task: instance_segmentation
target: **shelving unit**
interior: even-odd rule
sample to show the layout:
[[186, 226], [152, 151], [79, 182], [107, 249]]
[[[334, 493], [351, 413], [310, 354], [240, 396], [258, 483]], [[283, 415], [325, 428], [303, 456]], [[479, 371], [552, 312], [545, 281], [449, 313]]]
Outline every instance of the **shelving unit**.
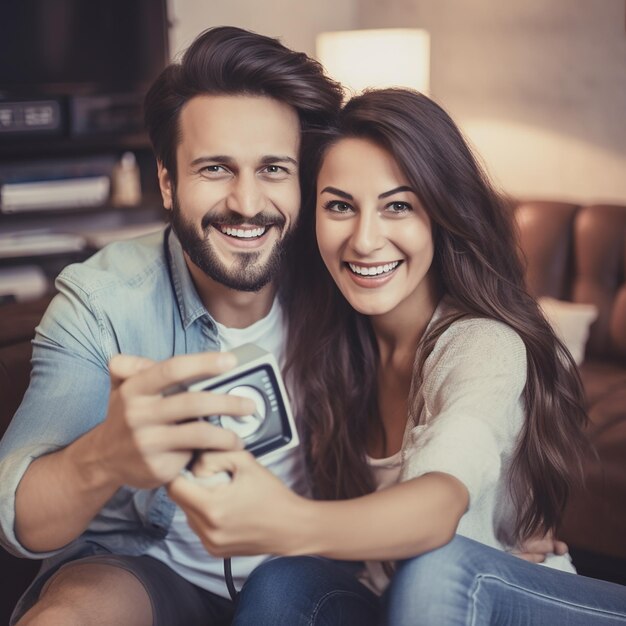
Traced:
[[[85, 259], [98, 249], [100, 243], [114, 237], [115, 231], [123, 238], [125, 230], [137, 232], [163, 221], [163, 210], [157, 183], [155, 162], [146, 137], [137, 136], [105, 136], [102, 140], [98, 137], [76, 141], [66, 138], [55, 140], [19, 142], [15, 140], [4, 142], [0, 149], [0, 169], [4, 164], [27, 163], [31, 160], [56, 162], [60, 159], [105, 155], [118, 160], [124, 152], [131, 150], [136, 157], [141, 179], [141, 201], [135, 206], [119, 207], [111, 205], [110, 198], [100, 206], [63, 207], [15, 212], [0, 212], [0, 301], [22, 296], [25, 290], [17, 284], [14, 294], [9, 293], [10, 276], [13, 269], [28, 266], [39, 269], [48, 281], [47, 289], [51, 290], [54, 278], [63, 267], [69, 263]], [[23, 282], [25, 274], [19, 271], [16, 275]]]
[[[145, 90], [169, 59], [167, 0], [112, 1], [105, 3], [84, 3], [80, 0], [61, 0], [53, 13], [46, 0], [36, 0], [28, 9], [20, 3], [11, 4], [0, 23], [0, 301], [24, 295], [20, 284], [11, 295], [11, 272], [20, 282], [27, 279], [29, 267], [40, 289], [44, 275], [47, 290], [53, 290], [53, 279], [66, 264], [85, 259], [107, 241], [163, 224], [164, 213], [157, 183], [156, 166], [147, 135], [143, 132], [141, 106]], [[127, 151], [135, 156], [141, 184], [141, 197], [130, 206], [117, 207], [111, 194], [115, 177], [115, 165]]]

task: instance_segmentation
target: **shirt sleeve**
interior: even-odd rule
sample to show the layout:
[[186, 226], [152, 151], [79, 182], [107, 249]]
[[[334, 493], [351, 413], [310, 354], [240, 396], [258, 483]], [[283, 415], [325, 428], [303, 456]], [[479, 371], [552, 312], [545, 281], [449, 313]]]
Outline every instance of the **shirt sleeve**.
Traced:
[[522, 393], [526, 382], [526, 350], [521, 338], [507, 325], [491, 320], [473, 319], [456, 322], [441, 336], [425, 363], [422, 389], [424, 412], [422, 422], [410, 431], [405, 456], [404, 480], [433, 472], [442, 472], [452, 475], [464, 484], [469, 492], [470, 506], [479, 500], [483, 494], [494, 489], [500, 477], [503, 461], [514, 449], [524, 416]]
[[29, 387], [0, 444], [0, 543], [9, 551], [20, 556], [43, 558], [55, 553], [32, 553], [21, 546], [15, 535], [15, 496], [18, 485], [31, 462], [41, 456], [63, 448], [102, 420], [106, 410], [110, 385], [108, 371], [109, 350], [102, 347], [111, 344], [110, 335], [92, 299], [69, 279], [59, 278], [56, 283], [60, 293], [54, 298], [37, 329], [33, 345], [32, 369]]

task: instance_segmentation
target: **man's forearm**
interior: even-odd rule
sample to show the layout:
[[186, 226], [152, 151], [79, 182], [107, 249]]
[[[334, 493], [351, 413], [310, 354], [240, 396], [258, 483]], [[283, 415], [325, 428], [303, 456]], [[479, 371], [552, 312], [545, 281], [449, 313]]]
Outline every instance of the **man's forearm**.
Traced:
[[95, 428], [61, 450], [38, 458], [29, 466], [18, 487], [16, 494], [15, 532], [18, 539], [25, 548], [33, 552], [44, 552], [59, 549], [80, 535], [120, 486], [117, 478], [106, 474], [99, 462]]

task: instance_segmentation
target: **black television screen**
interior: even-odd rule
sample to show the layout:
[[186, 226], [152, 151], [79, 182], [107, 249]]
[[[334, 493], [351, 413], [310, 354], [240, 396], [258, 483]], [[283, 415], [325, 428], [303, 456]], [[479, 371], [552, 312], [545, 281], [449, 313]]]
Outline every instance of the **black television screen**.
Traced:
[[61, 94], [134, 89], [144, 86], [153, 80], [168, 60], [168, 34], [166, 0], [3, 0], [0, 11], [0, 93], [40, 93]]

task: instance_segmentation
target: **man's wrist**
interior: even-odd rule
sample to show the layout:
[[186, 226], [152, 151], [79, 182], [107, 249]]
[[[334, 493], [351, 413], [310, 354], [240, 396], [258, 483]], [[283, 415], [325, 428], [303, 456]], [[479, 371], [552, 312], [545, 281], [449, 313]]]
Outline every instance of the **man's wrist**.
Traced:
[[100, 436], [100, 424], [65, 449], [65, 460], [70, 466], [68, 471], [75, 473], [76, 485], [82, 490], [89, 492], [108, 491], [112, 494], [124, 484], [118, 474], [112, 470], [106, 460], [106, 450]]

